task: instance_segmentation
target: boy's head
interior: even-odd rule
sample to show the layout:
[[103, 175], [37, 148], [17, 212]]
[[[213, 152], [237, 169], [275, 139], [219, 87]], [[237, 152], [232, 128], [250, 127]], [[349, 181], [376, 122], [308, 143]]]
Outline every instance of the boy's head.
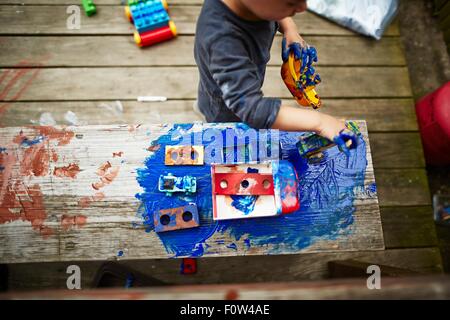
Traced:
[[295, 15], [297, 13], [305, 11], [307, 7], [306, 0], [240, 0], [243, 5], [256, 16], [262, 20], [277, 21], [287, 17]]

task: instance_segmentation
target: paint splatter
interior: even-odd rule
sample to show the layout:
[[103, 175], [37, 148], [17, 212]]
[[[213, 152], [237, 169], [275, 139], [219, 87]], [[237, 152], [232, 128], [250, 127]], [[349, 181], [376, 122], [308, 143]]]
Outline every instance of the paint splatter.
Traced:
[[153, 146], [149, 146], [146, 150], [147, 150], [151, 152], [155, 152], [159, 150], [161, 146], [159, 145], [151, 145]]
[[100, 192], [96, 192], [93, 196], [83, 197], [79, 200], [78, 204], [81, 208], [85, 208], [89, 207], [90, 204], [94, 202], [100, 201], [105, 198], [105, 197], [104, 193]]
[[2, 199], [2, 205], [0, 208], [0, 224], [9, 223], [17, 220], [28, 221], [31, 223], [32, 228], [40, 233], [45, 238], [46, 238], [54, 233], [53, 229], [44, 225], [47, 215], [43, 201], [43, 196], [40, 187], [36, 184], [29, 187], [25, 186], [19, 181], [14, 183], [11, 189], [7, 190]]
[[61, 226], [64, 231], [68, 231], [69, 230], [76, 227], [77, 228], [83, 227], [86, 223], [87, 221], [87, 217], [83, 215], [78, 215], [72, 216], [64, 214], [61, 217]]
[[124, 154], [123, 153], [122, 151], [118, 152], [113, 152], [113, 158], [116, 157], [120, 157]]
[[80, 171], [80, 169], [78, 165], [74, 163], [72, 163], [67, 166], [61, 167], [55, 167], [54, 172], [53, 170], [53, 175], [59, 177], [63, 178], [67, 177], [70, 178], [75, 179], [77, 175]]
[[[4, 170], [0, 170], [0, 179], [1, 183], [0, 194], [0, 201], [3, 205], [0, 209], [0, 224], [4, 223], [8, 223], [16, 220], [29, 221], [33, 229], [37, 231], [45, 238], [53, 235], [55, 231], [51, 228], [45, 225], [47, 214], [44, 204], [43, 194], [38, 184], [26, 185], [24, 178], [34, 176], [38, 177], [47, 175], [49, 171], [49, 163], [51, 160], [56, 161], [58, 157], [53, 149], [50, 149], [51, 142], [55, 140], [58, 145], [63, 145], [69, 143], [73, 133], [64, 129], [51, 128], [45, 127], [32, 127], [35, 131], [27, 137], [22, 131], [12, 139], [11, 143], [7, 147], [3, 147], [0, 153], [0, 162]], [[18, 144], [19, 148], [13, 146]]]
[[[23, 67], [30, 66], [31, 63], [27, 61], [22, 61], [16, 66], [19, 69], [3, 70], [0, 79], [0, 83], [4, 81], [11, 73], [11, 76], [9, 80], [3, 88], [3, 89], [0, 93], [0, 100], [15, 101], [19, 99], [22, 95], [29, 87], [38, 75], [41, 72], [42, 68], [21, 68]], [[10, 102], [6, 102], [0, 105], [0, 115], [5, 112], [7, 108], [10, 104]], [[38, 63], [39, 67], [43, 64]]]
[[72, 139], [74, 136], [74, 132], [69, 130], [67, 130], [64, 128], [60, 129], [50, 126], [32, 126], [32, 128], [36, 129], [39, 133], [39, 134], [44, 136], [46, 137], [50, 140], [55, 140], [58, 142], [57, 146], [63, 146], [69, 144]]
[[105, 163], [101, 164], [97, 171], [97, 175], [100, 176], [100, 181], [92, 184], [92, 188], [96, 190], [98, 190], [112, 183], [117, 176], [119, 172], [120, 167], [116, 166], [112, 166], [110, 162], [106, 161]]
[[[302, 133], [294, 133], [280, 132], [283, 159], [289, 161], [294, 165], [299, 181], [299, 189], [301, 200], [301, 209], [287, 215], [257, 219], [252, 219], [251, 223], [245, 219], [222, 221], [212, 221], [211, 183], [210, 164], [194, 168], [182, 166], [168, 168], [164, 166], [164, 145], [177, 145], [182, 141], [194, 141], [193, 125], [173, 125], [168, 132], [149, 144], [162, 146], [147, 158], [143, 168], [137, 169], [137, 180], [144, 191], [135, 196], [143, 202], [138, 214], [143, 220], [147, 232], [153, 232], [152, 219], [153, 212], [165, 208], [183, 206], [187, 201], [196, 203], [199, 209], [200, 219], [200, 226], [194, 229], [157, 234], [168, 252], [175, 257], [184, 256], [199, 257], [210, 250], [207, 240], [216, 232], [229, 235], [236, 241], [243, 240], [248, 250], [253, 246], [269, 246], [271, 254], [279, 253], [282, 247], [283, 252], [296, 252], [311, 245], [319, 240], [333, 240], [351, 232], [350, 226], [353, 222], [355, 190], [364, 185], [365, 172], [367, 164], [365, 143], [362, 138], [357, 149], [351, 152], [349, 159], [335, 147], [325, 150], [323, 160], [317, 164], [310, 164], [298, 154], [295, 144]], [[159, 175], [169, 173], [178, 176], [191, 175], [197, 178], [197, 193], [192, 196], [165, 197], [157, 189], [157, 182]], [[239, 124], [235, 126], [245, 133], [247, 126]], [[222, 131], [222, 136], [226, 139], [225, 129], [216, 129]], [[210, 142], [204, 143], [206, 149]], [[202, 131], [200, 137], [206, 132]]]
[[258, 199], [258, 196], [250, 196], [234, 195], [230, 195], [233, 200], [231, 204], [234, 207], [238, 210], [242, 212], [246, 215], [247, 215], [252, 212], [253, 212], [255, 205]]

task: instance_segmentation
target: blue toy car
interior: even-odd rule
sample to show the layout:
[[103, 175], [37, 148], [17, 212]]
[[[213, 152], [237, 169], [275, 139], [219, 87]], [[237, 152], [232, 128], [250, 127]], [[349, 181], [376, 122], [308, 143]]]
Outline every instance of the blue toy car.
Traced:
[[160, 175], [158, 183], [158, 190], [167, 194], [165, 195], [171, 196], [173, 193], [180, 192], [190, 195], [195, 193], [197, 184], [196, 183], [196, 178], [191, 176], [175, 177], [170, 173], [166, 175]]
[[349, 154], [349, 150], [356, 148], [358, 143], [358, 139], [361, 133], [357, 124], [351, 120], [346, 123], [347, 130], [342, 131], [340, 135], [335, 138], [333, 142], [323, 137], [313, 133], [302, 136], [296, 146], [301, 156], [306, 158], [313, 162], [320, 160], [323, 156], [322, 151], [331, 147], [337, 145], [341, 151], [345, 153], [348, 157]]

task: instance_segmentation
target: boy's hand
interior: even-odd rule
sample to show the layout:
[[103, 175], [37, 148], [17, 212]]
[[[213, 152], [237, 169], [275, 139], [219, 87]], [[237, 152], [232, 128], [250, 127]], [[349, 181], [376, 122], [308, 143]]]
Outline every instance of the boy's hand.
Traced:
[[321, 114], [321, 119], [319, 127], [318, 134], [334, 142], [339, 148], [343, 152], [349, 157], [349, 150], [357, 147], [358, 141], [356, 134], [349, 130], [346, 126], [344, 121], [335, 118], [331, 116], [325, 114]]
[[316, 133], [330, 140], [331, 141], [333, 141], [335, 137], [339, 136], [340, 132], [343, 130], [347, 129], [345, 125], [345, 122], [334, 117], [321, 113], [320, 116], [320, 120], [318, 130], [317, 128]]
[[307, 45], [306, 41], [302, 38], [298, 32], [294, 31], [289, 31], [285, 33], [284, 36], [286, 39], [286, 47], [288, 47], [292, 44], [297, 43], [303, 48], [306, 48], [307, 46]]
[[288, 38], [286, 34], [283, 38], [282, 43], [282, 59], [285, 63], [287, 61], [289, 57], [289, 53], [292, 51], [294, 53], [294, 57], [297, 59], [302, 59], [302, 51], [308, 47], [308, 46], [304, 39], [297, 33], [297, 36], [293, 35], [292, 35]]

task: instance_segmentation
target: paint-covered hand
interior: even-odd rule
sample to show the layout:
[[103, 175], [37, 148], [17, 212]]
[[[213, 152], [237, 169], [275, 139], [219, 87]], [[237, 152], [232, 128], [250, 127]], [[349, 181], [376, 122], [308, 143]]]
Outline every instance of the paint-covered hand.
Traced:
[[292, 51], [294, 54], [295, 59], [301, 59], [303, 50], [308, 47], [308, 46], [304, 40], [300, 41], [293, 42], [288, 40], [286, 37], [283, 37], [282, 42], [282, 58], [283, 62], [284, 62], [288, 61], [289, 55]]
[[350, 155], [350, 150], [356, 148], [358, 144], [358, 137], [355, 133], [348, 129], [343, 129], [338, 136], [336, 136], [333, 140], [334, 143], [338, 146], [339, 150], [345, 154], [348, 158]]

